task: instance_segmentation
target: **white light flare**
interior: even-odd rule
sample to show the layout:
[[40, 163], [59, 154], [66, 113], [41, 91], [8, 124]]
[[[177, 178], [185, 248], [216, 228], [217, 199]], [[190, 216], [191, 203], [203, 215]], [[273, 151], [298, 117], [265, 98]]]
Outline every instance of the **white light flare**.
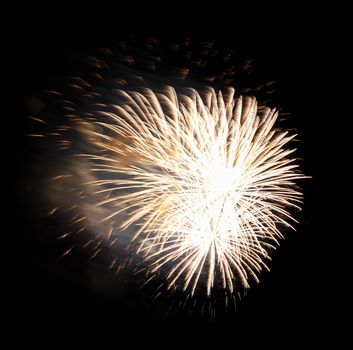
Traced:
[[110, 213], [105, 219], [113, 224], [116, 232], [134, 226], [135, 232], [131, 240], [138, 241], [138, 254], [143, 254], [145, 263], [151, 274], [167, 271], [165, 275], [168, 287], [180, 286], [194, 294], [196, 288], [204, 286], [208, 296], [217, 283], [233, 293], [237, 280], [247, 289], [251, 278], [258, 282], [258, 272], [267, 267], [265, 262], [281, 235], [280, 226], [291, 226], [289, 222], [294, 221], [289, 212], [290, 207], [299, 208], [302, 196], [294, 181], [303, 177], [290, 154], [294, 151], [285, 147], [295, 136], [273, 127], [278, 114], [275, 110], [263, 107], [259, 113], [255, 98], [235, 97], [233, 89], [223, 95], [211, 89], [201, 97], [197, 91], [189, 88], [186, 93], [178, 95], [173, 88], [168, 87], [160, 94], [147, 89], [142, 92], [119, 92], [120, 96], [125, 102], [113, 107], [111, 112], [101, 111], [95, 123], [95, 128], [85, 131], [91, 135], [90, 140], [100, 152], [86, 155], [92, 164], [91, 172], [96, 179], [90, 183], [100, 188], [99, 192], [108, 194], [98, 205], [110, 208]]

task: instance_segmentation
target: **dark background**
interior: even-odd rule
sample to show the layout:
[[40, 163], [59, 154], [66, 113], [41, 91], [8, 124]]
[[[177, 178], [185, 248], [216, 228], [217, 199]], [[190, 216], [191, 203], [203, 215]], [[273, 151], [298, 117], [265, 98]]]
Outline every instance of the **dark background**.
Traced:
[[[251, 10], [237, 10], [231, 14], [225, 9], [205, 14], [185, 10], [171, 16], [171, 9], [164, 18], [161, 13], [147, 14], [141, 10], [132, 16], [132, 9], [111, 13], [110, 9], [96, 12], [73, 14], [69, 9], [59, 12], [55, 6], [46, 12], [32, 11], [17, 19], [18, 29], [12, 33], [6, 54], [11, 62], [7, 71], [11, 77], [11, 94], [20, 110], [9, 118], [11, 131], [10, 152], [10, 213], [7, 219], [12, 223], [7, 231], [11, 243], [6, 248], [6, 271], [10, 281], [4, 286], [8, 294], [5, 301], [6, 321], [12, 330], [28, 331], [34, 339], [40, 338], [42, 332], [50, 332], [54, 340], [74, 335], [79, 339], [92, 337], [115, 339], [133, 333], [132, 342], [148, 339], [149, 344], [164, 342], [160, 339], [168, 338], [170, 343], [185, 341], [190, 334], [194, 340], [221, 344], [243, 342], [250, 346], [258, 342], [266, 346], [285, 339], [286, 343], [310, 341], [317, 343], [333, 337], [336, 320], [337, 296], [331, 294], [335, 284], [335, 273], [327, 253], [332, 232], [326, 202], [331, 191], [325, 184], [325, 165], [330, 146], [324, 140], [328, 130], [327, 123], [335, 107], [330, 104], [334, 68], [340, 53], [341, 34], [337, 28], [334, 34], [327, 13], [318, 8], [288, 8], [280, 13], [259, 11], [256, 18]], [[51, 227], [44, 227], [33, 216], [26, 193], [22, 192], [30, 170], [36, 146], [23, 137], [29, 126], [23, 99], [52, 84], [53, 77], [68, 69], [67, 55], [78, 49], [86, 50], [95, 45], [105, 44], [128, 29], [138, 33], [162, 29], [169, 31], [187, 28], [191, 33], [212, 35], [224, 41], [224, 45], [247, 53], [259, 63], [260, 72], [267, 72], [279, 85], [278, 103], [291, 113], [291, 124], [298, 129], [300, 141], [298, 153], [303, 158], [302, 171], [313, 178], [302, 182], [305, 198], [304, 210], [298, 215], [300, 222], [295, 233], [289, 233], [270, 263], [271, 272], [262, 274], [260, 285], [251, 289], [234, 312], [212, 321], [199, 317], [188, 319], [185, 315], [173, 314], [166, 320], [159, 319], [163, 304], [151, 308], [148, 295], [132, 288], [130, 283], [107, 274], [101, 265], [96, 266], [78, 253], [67, 259], [58, 259], [62, 246], [42, 238]], [[87, 270], [102, 278], [100, 283], [92, 287]], [[40, 182], [31, 181], [32, 186], [40, 186]], [[119, 297], [113, 297], [118, 290]]]

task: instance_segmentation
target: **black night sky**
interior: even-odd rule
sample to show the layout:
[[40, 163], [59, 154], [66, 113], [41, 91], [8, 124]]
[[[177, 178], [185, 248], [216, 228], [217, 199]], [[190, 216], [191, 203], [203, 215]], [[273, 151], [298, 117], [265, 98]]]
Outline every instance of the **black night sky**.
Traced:
[[[10, 115], [11, 143], [10, 175], [12, 199], [9, 203], [11, 223], [6, 230], [11, 244], [2, 248], [8, 256], [5, 265], [9, 280], [4, 287], [8, 293], [5, 309], [10, 305], [5, 321], [16, 332], [29, 333], [31, 339], [41, 339], [42, 331], [53, 335], [51, 339], [68, 339], [72, 334], [78, 339], [111, 339], [119, 349], [119, 338], [130, 339], [132, 346], [146, 338], [149, 344], [184, 343], [189, 335], [195, 341], [222, 346], [229, 343], [235, 347], [240, 341], [251, 348], [256, 342], [265, 347], [275, 343], [283, 344], [284, 349], [296, 342], [310, 341], [314, 344], [323, 341], [335, 319], [333, 314], [337, 297], [334, 292], [333, 271], [327, 254], [330, 226], [323, 218], [328, 215], [324, 190], [323, 166], [329, 148], [322, 140], [327, 127], [326, 121], [333, 109], [327, 105], [330, 95], [328, 82], [333, 74], [329, 68], [335, 55], [339, 55], [339, 43], [331, 38], [331, 31], [319, 9], [285, 9], [282, 14], [266, 13], [253, 17], [251, 13], [224, 9], [197, 16], [182, 13], [161, 19], [162, 13], [148, 16], [141, 9], [137, 17], [123, 11], [116, 12], [116, 20], [109, 9], [88, 14], [75, 15], [69, 10], [54, 7], [45, 14], [39, 11], [17, 19], [18, 28], [9, 41], [8, 56], [11, 60], [7, 74], [11, 76], [11, 91], [19, 109], [17, 115]], [[183, 313], [173, 312], [166, 318], [160, 317], [169, 300], [152, 305], [148, 293], [137, 288], [128, 275], [116, 276], [106, 271], [104, 264], [88, 259], [78, 251], [60, 260], [63, 244], [50, 236], [53, 223], [42, 223], [33, 200], [33, 188], [41, 188], [40, 176], [33, 178], [32, 166], [39, 152], [39, 144], [23, 136], [32, 127], [27, 115], [34, 109], [31, 98], [40, 90], [55, 89], [62, 75], [79, 69], [72, 58], [79, 52], [87, 52], [96, 46], [107, 46], [129, 32], [141, 37], [161, 33], [187, 33], [196, 41], [213, 37], [218, 44], [253, 60], [256, 72], [253, 80], [271, 79], [277, 82], [274, 103], [290, 113], [288, 124], [299, 132], [298, 155], [304, 159], [301, 163], [302, 172], [314, 178], [301, 182], [305, 198], [304, 210], [296, 215], [299, 221], [296, 232], [290, 232], [274, 254], [270, 273], [263, 272], [260, 285], [253, 287], [237, 306], [237, 311], [224, 314], [213, 320], [197, 316], [189, 318]]]

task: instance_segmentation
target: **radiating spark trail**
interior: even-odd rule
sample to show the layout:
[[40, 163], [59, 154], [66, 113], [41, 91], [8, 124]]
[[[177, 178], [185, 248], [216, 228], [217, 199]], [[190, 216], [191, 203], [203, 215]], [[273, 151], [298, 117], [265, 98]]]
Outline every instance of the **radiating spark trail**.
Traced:
[[303, 177], [291, 155], [294, 150], [285, 147], [295, 136], [274, 128], [278, 113], [268, 108], [258, 109], [255, 98], [235, 97], [234, 90], [229, 89], [226, 94], [218, 93], [211, 89], [203, 95], [190, 88], [180, 95], [170, 86], [161, 93], [155, 93], [147, 88], [142, 92], [119, 92], [119, 97], [125, 102], [99, 112], [96, 119], [86, 129], [84, 120], [79, 123], [89, 142], [98, 151], [81, 155], [83, 159], [89, 160], [91, 176], [95, 179], [86, 184], [98, 188], [95, 194], [104, 195], [96, 207], [110, 208], [103, 221], [109, 225], [109, 238], [114, 230], [136, 229], [130, 240], [138, 243], [137, 254], [143, 254], [149, 272], [153, 274], [164, 272], [169, 287], [180, 286], [193, 294], [198, 286], [204, 288], [208, 296], [214, 286], [219, 285], [233, 292], [239, 282], [247, 289], [251, 278], [258, 282], [258, 274], [265, 266], [271, 250], [282, 236], [280, 230], [281, 226], [291, 227], [292, 218], [288, 209], [292, 207], [299, 208], [302, 196], [294, 181]]

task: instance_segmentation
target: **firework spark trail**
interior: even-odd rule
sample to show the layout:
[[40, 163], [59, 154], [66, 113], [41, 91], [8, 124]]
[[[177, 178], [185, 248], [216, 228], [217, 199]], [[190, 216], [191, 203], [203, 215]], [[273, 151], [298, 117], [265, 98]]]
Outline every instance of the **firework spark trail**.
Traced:
[[201, 97], [196, 90], [188, 89], [182, 95], [169, 86], [160, 94], [146, 88], [143, 92], [118, 92], [125, 103], [114, 106], [110, 111], [99, 111], [94, 126], [85, 131], [98, 151], [94, 154], [82, 154], [83, 159], [89, 159], [91, 175], [96, 179], [87, 184], [99, 187], [96, 194], [107, 194], [96, 206], [110, 209], [110, 213], [103, 220], [122, 232], [132, 226], [136, 231], [131, 239], [138, 242], [137, 254], [143, 254], [150, 273], [155, 274], [165, 269], [168, 286], [180, 286], [193, 294], [198, 286], [204, 284], [208, 296], [216, 283], [232, 292], [238, 281], [248, 289], [250, 277], [258, 282], [258, 275], [269, 258], [269, 252], [282, 236], [279, 229], [283, 225], [291, 227], [290, 222], [294, 220], [288, 211], [289, 207], [299, 207], [301, 195], [293, 181], [303, 177], [290, 154], [294, 151], [284, 146], [296, 136], [273, 128], [278, 112], [267, 108], [258, 109], [255, 98], [236, 98], [232, 88], [223, 95], [211, 89]]

